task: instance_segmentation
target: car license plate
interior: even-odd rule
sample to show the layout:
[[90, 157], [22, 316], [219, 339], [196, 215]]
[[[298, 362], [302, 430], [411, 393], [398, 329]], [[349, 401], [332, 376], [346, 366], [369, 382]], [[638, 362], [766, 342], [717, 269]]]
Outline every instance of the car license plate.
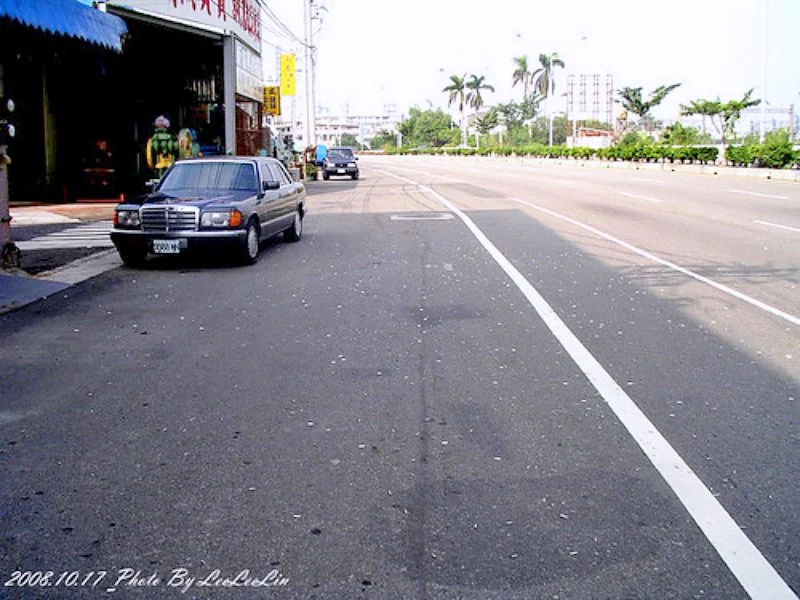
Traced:
[[339, 174], [343, 174], [347, 171], [345, 169], [339, 168], [341, 169], [337, 169], [337, 173]]
[[153, 240], [153, 252], [159, 254], [176, 254], [180, 253], [180, 245], [178, 239], [172, 239], [168, 240]]

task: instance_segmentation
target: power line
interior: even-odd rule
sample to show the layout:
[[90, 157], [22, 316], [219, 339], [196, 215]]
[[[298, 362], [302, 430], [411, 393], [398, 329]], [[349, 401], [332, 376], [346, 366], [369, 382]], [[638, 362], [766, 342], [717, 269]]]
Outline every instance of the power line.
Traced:
[[302, 45], [305, 45], [304, 41], [291, 30], [274, 12], [267, 4], [265, 0], [257, 0], [258, 3], [264, 11], [269, 19], [276, 25], [278, 26], [279, 30], [285, 33], [292, 40]]

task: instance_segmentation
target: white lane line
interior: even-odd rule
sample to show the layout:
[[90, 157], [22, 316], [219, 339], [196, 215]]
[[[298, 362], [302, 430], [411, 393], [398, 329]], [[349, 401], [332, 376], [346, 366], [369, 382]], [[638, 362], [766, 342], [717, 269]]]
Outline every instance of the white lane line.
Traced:
[[737, 189], [728, 189], [727, 191], [730, 193], [734, 193], [739, 194], [765, 198], [785, 200], [789, 198], [787, 196], [779, 195], [768, 194]]
[[389, 220], [396, 221], [434, 221], [451, 220], [453, 219], [453, 215], [449, 213], [435, 213], [431, 215], [421, 215], [417, 214], [405, 215], [391, 215]]
[[663, 201], [658, 198], [638, 194], [634, 194], [620, 191], [619, 194], [630, 198], [644, 200], [651, 202], [659, 203]]
[[772, 223], [764, 221], [758, 220], [754, 220], [753, 223], [768, 226], [800, 233], [800, 228], [791, 227]]
[[[444, 197], [428, 187], [417, 184], [421, 190], [434, 197], [458, 217], [520, 290], [567, 352], [608, 404], [654, 466], [674, 492], [750, 597], [759, 600], [797, 599], [796, 595], [739, 527], [726, 510], [635, 403], [572, 332], [555, 311], [529, 282], [497, 248], [469, 217]], [[389, 173], [385, 173], [408, 183], [416, 183], [411, 180]]]
[[727, 286], [705, 277], [669, 261], [662, 259], [655, 255], [632, 245], [593, 227], [551, 210], [516, 198], [510, 198], [514, 201], [574, 225], [612, 242], [654, 262], [661, 264], [741, 300], [788, 321], [793, 324], [800, 326], [800, 317], [787, 313]]
[[653, 183], [662, 184], [665, 182], [659, 179], [643, 177], [628, 177], [627, 179], [628, 181], [639, 182]]

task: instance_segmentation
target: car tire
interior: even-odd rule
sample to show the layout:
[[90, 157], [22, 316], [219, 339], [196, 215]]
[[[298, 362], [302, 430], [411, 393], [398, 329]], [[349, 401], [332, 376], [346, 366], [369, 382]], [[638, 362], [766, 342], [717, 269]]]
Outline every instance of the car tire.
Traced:
[[303, 216], [299, 210], [295, 214], [292, 225], [284, 231], [284, 240], [290, 242], [296, 242], [300, 240], [303, 230]]
[[139, 268], [143, 266], [146, 260], [147, 252], [146, 248], [138, 246], [127, 246], [118, 248], [118, 253], [124, 265], [131, 268]]
[[357, 172], [355, 173], [353, 173], [351, 177], [352, 177], [352, 180], [358, 180], [359, 178], [359, 173]]
[[244, 265], [253, 265], [257, 260], [260, 247], [260, 238], [258, 228], [254, 221], [250, 220], [247, 225], [246, 234], [240, 243], [239, 256], [239, 261]]
[[326, 172], [323, 172], [323, 180], [328, 181], [330, 179], [330, 175]]

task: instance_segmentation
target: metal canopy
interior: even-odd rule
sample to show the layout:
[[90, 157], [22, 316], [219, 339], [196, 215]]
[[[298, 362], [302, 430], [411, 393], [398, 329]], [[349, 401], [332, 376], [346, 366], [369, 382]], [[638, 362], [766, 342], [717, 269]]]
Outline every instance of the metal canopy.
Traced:
[[76, 38], [112, 49], [118, 52], [122, 52], [122, 36], [128, 31], [124, 21], [120, 18], [82, 4], [74, 0], [38, 0], [34, 1], [16, 0], [0, 0], [0, 18], [6, 18], [17, 21], [22, 25], [38, 29], [53, 34]]

